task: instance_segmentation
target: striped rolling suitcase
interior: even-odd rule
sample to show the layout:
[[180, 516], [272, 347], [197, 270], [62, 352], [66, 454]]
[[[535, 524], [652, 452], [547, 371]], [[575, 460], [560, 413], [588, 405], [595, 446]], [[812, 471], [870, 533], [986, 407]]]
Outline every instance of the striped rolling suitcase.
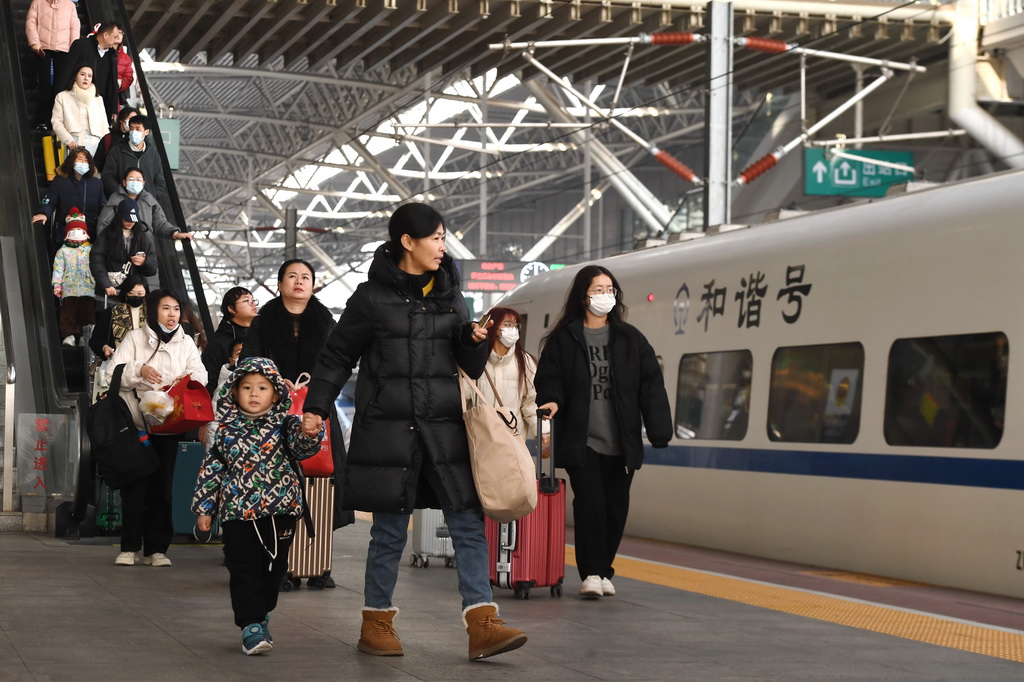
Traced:
[[[516, 521], [501, 524], [485, 517], [485, 532], [487, 540], [491, 582], [493, 586], [514, 590], [515, 598], [528, 599], [532, 587], [549, 587], [552, 596], [561, 597], [565, 566], [565, 518], [566, 492], [564, 480], [555, 478], [554, 457], [542, 458], [540, 436], [548, 422], [542, 419], [538, 410], [537, 468], [538, 480], [538, 505], [532, 513]], [[546, 474], [542, 474], [542, 464], [546, 461], [548, 465]], [[552, 435], [551, 444], [553, 452], [554, 442]]]
[[412, 516], [413, 551], [410, 565], [427, 568], [431, 557], [443, 558], [446, 566], [452, 568], [455, 564], [455, 556], [454, 549], [445, 519], [442, 511], [437, 509], [415, 509]]
[[307, 585], [314, 589], [323, 589], [327, 585], [325, 575], [332, 570], [333, 537], [334, 488], [335, 484], [333, 477], [306, 477], [304, 481], [304, 500], [309, 509], [315, 537], [310, 538], [305, 519], [298, 519], [294, 539], [288, 554], [288, 571], [281, 585], [281, 591], [289, 591], [300, 586], [302, 578], [308, 578]]

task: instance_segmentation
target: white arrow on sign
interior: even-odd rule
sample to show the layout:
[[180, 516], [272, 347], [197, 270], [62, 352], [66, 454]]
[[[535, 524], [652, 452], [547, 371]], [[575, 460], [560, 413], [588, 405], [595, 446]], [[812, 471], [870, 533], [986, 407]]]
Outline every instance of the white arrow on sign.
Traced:
[[812, 168], [812, 172], [816, 175], [818, 184], [823, 183], [824, 179], [828, 172], [828, 168], [823, 162], [819, 160]]

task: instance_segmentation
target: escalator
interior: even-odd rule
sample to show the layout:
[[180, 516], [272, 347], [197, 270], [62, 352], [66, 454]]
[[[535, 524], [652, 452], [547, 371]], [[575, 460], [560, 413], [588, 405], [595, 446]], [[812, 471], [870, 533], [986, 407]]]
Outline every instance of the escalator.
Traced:
[[[20, 449], [19, 481], [26, 481], [24, 467], [46, 467], [45, 496], [20, 489], [22, 512], [55, 513], [57, 535], [75, 538], [89, 530], [88, 520], [95, 497], [94, 469], [84, 428], [89, 401], [84, 389], [86, 372], [84, 349], [61, 347], [54, 300], [50, 285], [50, 264], [43, 230], [30, 222], [45, 182], [39, 136], [33, 132], [35, 93], [25, 90], [23, 61], [30, 55], [24, 33], [24, 21], [31, 0], [7, 0], [0, 4], [0, 86], [7, 90], [0, 100], [0, 147], [7, 151], [4, 165], [0, 165], [0, 287], [0, 308], [9, 376], [16, 376], [13, 405], [5, 405], [17, 415], [51, 415], [66, 424], [66, 436], [49, 441], [36, 437], [37, 451], [45, 444], [45, 454], [27, 458], [27, 446]], [[156, 239], [161, 285], [186, 294], [207, 331], [213, 329], [191, 243]], [[147, 110], [154, 112], [123, 4], [120, 0], [82, 0], [83, 30], [94, 23], [89, 17], [113, 18], [126, 28], [125, 43], [136, 60], [136, 69]], [[154, 118], [154, 139], [163, 161], [175, 222], [184, 231], [185, 224], [159, 132], [159, 120]]]

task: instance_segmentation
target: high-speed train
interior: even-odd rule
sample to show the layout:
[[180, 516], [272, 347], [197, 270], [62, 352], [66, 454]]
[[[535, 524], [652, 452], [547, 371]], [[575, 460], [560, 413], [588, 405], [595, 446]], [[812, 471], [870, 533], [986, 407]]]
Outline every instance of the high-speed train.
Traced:
[[[662, 362], [676, 433], [668, 449], [646, 449], [644, 465], [634, 479], [627, 535], [713, 548], [816, 566], [1024, 598], [1024, 365], [1016, 358], [1024, 340], [1024, 172], [1009, 172], [750, 226], [743, 226], [601, 260], [620, 282], [630, 322], [645, 332]], [[556, 320], [577, 265], [530, 279], [500, 302], [525, 315], [524, 340], [532, 353]]]

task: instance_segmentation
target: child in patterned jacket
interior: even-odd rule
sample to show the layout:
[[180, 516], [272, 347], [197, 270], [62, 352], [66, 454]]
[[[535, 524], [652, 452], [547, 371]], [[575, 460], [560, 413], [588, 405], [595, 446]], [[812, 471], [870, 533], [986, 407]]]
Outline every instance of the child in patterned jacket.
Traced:
[[54, 295], [61, 299], [59, 319], [59, 327], [63, 345], [74, 346], [82, 336], [84, 326], [94, 324], [96, 300], [93, 296], [95, 282], [90, 270], [89, 263], [91, 249], [85, 215], [76, 207], [71, 208], [65, 222], [65, 239], [54, 258], [51, 281]]
[[273, 642], [268, 629], [269, 612], [276, 607], [279, 588], [287, 569], [288, 553], [298, 519], [303, 515], [302, 488], [293, 463], [318, 453], [324, 433], [311, 437], [303, 436], [299, 416], [287, 414], [292, 400], [284, 380], [273, 362], [265, 358], [251, 357], [239, 362], [228, 381], [216, 393], [218, 420], [212, 445], [199, 472], [192, 508], [198, 516], [198, 529], [209, 532], [214, 514], [219, 517], [223, 533], [225, 562], [230, 574], [230, 591], [235, 624], [242, 629], [243, 650], [248, 656], [271, 651]]

